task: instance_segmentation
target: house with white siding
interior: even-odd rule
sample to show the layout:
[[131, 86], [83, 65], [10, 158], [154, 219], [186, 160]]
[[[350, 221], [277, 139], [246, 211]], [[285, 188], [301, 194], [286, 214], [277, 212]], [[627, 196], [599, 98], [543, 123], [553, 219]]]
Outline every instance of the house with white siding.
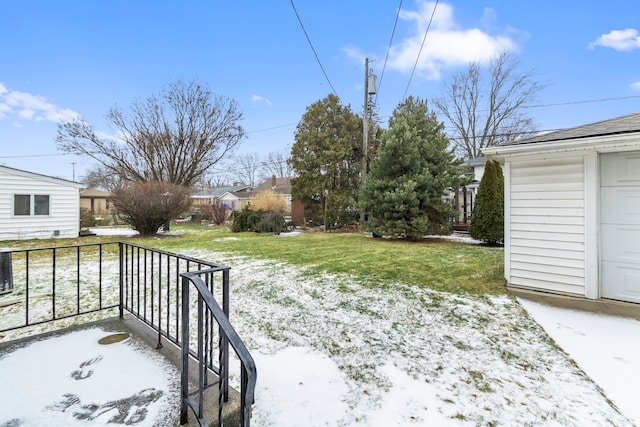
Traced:
[[82, 187], [79, 183], [3, 166], [0, 166], [0, 240], [25, 239], [59, 237], [78, 237], [80, 228], [80, 219], [79, 192]]
[[504, 258], [505, 276], [507, 286], [594, 299], [609, 299], [640, 303], [640, 112], [620, 117], [483, 149], [483, 154], [502, 163], [505, 182], [505, 215]]

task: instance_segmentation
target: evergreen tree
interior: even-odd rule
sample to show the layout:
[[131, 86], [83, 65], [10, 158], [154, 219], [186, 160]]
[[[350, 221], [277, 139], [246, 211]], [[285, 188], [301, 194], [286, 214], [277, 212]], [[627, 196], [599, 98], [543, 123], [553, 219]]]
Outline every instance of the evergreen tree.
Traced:
[[488, 160], [485, 166], [485, 170], [479, 186], [478, 193], [469, 228], [470, 235], [475, 239], [494, 244], [502, 241], [504, 237], [504, 183], [502, 170], [498, 162], [492, 160]]
[[461, 161], [455, 158], [453, 151], [449, 149], [449, 141], [443, 131], [444, 125], [438, 121], [434, 113], [428, 110], [426, 100], [410, 97], [396, 107], [389, 121], [389, 128], [382, 136], [377, 154], [371, 165], [371, 169], [361, 194], [360, 206], [368, 216], [367, 228], [376, 235], [388, 235], [417, 239], [427, 234], [448, 232], [452, 208], [441, 199], [445, 189], [451, 187], [456, 188], [460, 185], [464, 171]]
[[349, 214], [350, 208], [355, 208], [355, 199], [358, 193], [360, 184], [360, 164], [361, 154], [358, 150], [362, 143], [362, 119], [352, 112], [349, 105], [343, 106], [335, 95], [331, 94], [308, 107], [297, 127], [289, 161], [294, 175], [291, 181], [292, 197], [304, 204], [307, 218], [324, 222], [326, 227], [336, 225], [341, 226], [356, 220]]

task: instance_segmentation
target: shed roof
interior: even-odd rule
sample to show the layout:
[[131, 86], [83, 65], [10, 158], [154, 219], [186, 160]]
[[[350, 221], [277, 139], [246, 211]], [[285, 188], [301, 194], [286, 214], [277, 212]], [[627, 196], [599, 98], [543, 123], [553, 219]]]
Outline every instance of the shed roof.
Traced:
[[544, 142], [570, 140], [589, 137], [593, 137], [640, 132], [640, 113], [635, 113], [627, 115], [576, 127], [543, 134], [537, 136], [500, 144], [498, 146], [508, 146], [530, 144]]

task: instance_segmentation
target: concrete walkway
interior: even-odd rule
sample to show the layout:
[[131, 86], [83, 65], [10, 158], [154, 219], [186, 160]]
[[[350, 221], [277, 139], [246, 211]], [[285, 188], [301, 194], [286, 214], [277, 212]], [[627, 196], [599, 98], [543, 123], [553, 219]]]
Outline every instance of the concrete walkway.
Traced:
[[630, 303], [612, 300], [592, 300], [581, 298], [553, 294], [514, 288], [508, 288], [509, 292], [516, 297], [523, 298], [538, 303], [555, 307], [598, 313], [607, 315], [632, 318], [640, 321], [640, 304]]

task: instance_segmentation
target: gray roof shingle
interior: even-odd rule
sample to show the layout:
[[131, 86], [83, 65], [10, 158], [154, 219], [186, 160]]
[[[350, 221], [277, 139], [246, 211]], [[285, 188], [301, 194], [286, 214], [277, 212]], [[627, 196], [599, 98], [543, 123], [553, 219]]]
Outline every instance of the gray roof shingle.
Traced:
[[553, 132], [502, 144], [499, 146], [506, 146], [527, 144], [544, 142], [568, 140], [581, 138], [640, 132], [640, 112], [631, 114], [611, 119]]

